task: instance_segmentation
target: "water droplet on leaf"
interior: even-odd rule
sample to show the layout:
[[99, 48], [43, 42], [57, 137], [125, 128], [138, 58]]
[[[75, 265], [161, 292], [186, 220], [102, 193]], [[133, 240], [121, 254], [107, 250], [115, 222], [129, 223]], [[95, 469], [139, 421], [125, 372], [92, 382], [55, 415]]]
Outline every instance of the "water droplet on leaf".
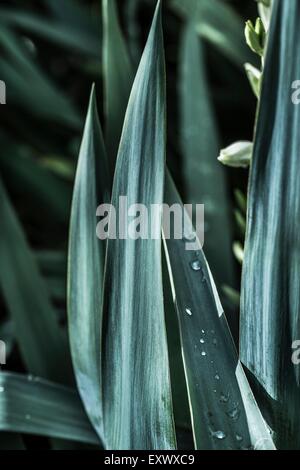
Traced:
[[213, 431], [212, 436], [215, 437], [217, 439], [222, 440], [226, 438], [226, 434], [223, 431], [219, 430], [214, 432]]
[[220, 402], [223, 403], [227, 403], [229, 400], [229, 394], [224, 394], [222, 393], [220, 397]]
[[233, 409], [228, 412], [227, 411], [227, 415], [234, 421], [237, 421], [238, 420], [240, 415], [240, 411], [238, 407], [239, 406], [235, 406]]
[[201, 270], [201, 265], [199, 260], [194, 260], [193, 262], [192, 260], [191, 267], [194, 271], [198, 271]]

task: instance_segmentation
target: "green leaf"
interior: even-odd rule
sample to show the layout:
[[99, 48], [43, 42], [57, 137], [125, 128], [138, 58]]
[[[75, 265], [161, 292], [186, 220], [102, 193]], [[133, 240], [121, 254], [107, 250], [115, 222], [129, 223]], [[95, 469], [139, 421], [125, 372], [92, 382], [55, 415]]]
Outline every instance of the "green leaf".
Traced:
[[[173, 289], [173, 296], [177, 310], [181, 336], [181, 341], [192, 420], [195, 445], [196, 449], [274, 449], [273, 442], [254, 399], [240, 363], [233, 342], [211, 273], [200, 244], [196, 238], [196, 251], [187, 250], [185, 240], [178, 240], [171, 236], [165, 243], [166, 252]], [[169, 206], [176, 204], [182, 205], [170, 176], [167, 174], [165, 196], [165, 201]], [[185, 234], [193, 234], [193, 228], [187, 213], [184, 213]]]
[[0, 431], [6, 431], [24, 433], [65, 439], [99, 445], [100, 443], [87, 418], [82, 407], [78, 394], [69, 388], [63, 387], [36, 377], [12, 373], [0, 372]]
[[217, 48], [234, 63], [242, 67], [244, 63], [250, 59], [250, 55], [244, 40], [243, 27], [243, 19], [239, 17], [230, 5], [220, 0], [171, 0], [171, 7], [186, 19], [194, 21], [196, 30], [203, 38], [207, 40]]
[[56, 87], [33, 59], [29, 51], [24, 47], [24, 40], [21, 39], [9, 29], [0, 25], [0, 45], [6, 53], [0, 58], [1, 79], [10, 85], [7, 91], [7, 104], [13, 103], [19, 107], [25, 109], [31, 114], [40, 118], [47, 119], [76, 129], [80, 126], [81, 118], [68, 97]]
[[17, 218], [1, 181], [0, 182], [0, 214], [1, 222], [0, 255], [1, 262], [0, 273], [0, 286], [13, 321], [16, 335], [22, 354], [29, 371], [35, 374], [61, 382], [65, 382], [71, 375], [69, 359], [69, 351], [61, 330], [56, 320], [54, 311], [49, 299], [46, 287], [39, 273], [37, 264], [25, 238], [22, 228]]
[[103, 8], [103, 67], [104, 87], [105, 105], [106, 125], [105, 140], [112, 170], [114, 170], [122, 128], [124, 118], [133, 79], [133, 70], [131, 66], [125, 42], [119, 25], [115, 0], [102, 0]]
[[[163, 302], [161, 264], [161, 222], [157, 219], [151, 221], [153, 233], [157, 239], [109, 239], [107, 247], [104, 299], [104, 319], [106, 326], [103, 367], [104, 371], [104, 400], [105, 434], [108, 449], [172, 449], [176, 446], [173, 422], [170, 380]], [[166, 118], [165, 73], [163, 43], [161, 24], [161, 6], [159, 1], [146, 47], [136, 76], [127, 110], [118, 156], [113, 188], [112, 203], [118, 213], [120, 205], [119, 196], [126, 195], [128, 206], [135, 203], [143, 204], [150, 209], [150, 204], [162, 203], [165, 159], [166, 131]]]
[[21, 29], [27, 33], [36, 35], [58, 46], [75, 51], [88, 57], [99, 58], [99, 44], [97, 38], [97, 30], [91, 28], [88, 31], [79, 25], [75, 26], [66, 22], [51, 19], [43, 17], [34, 13], [29, 13], [27, 11], [5, 8], [1, 8], [0, 11], [1, 22], [6, 26]]
[[98, 118], [94, 88], [91, 95], [79, 157], [74, 189], [70, 226], [69, 249], [68, 282], [68, 301], [69, 333], [73, 363], [78, 387], [87, 412], [94, 426], [103, 441], [102, 391], [101, 368], [102, 303], [103, 274], [105, 251], [104, 241], [99, 240], [96, 235], [96, 212], [98, 205], [109, 200], [109, 189], [110, 182], [108, 174], [107, 163], [102, 134]]
[[300, 134], [299, 130], [300, 107], [293, 103], [293, 91], [292, 84], [296, 77], [300, 77], [300, 3], [296, 0], [274, 2], [264, 72], [259, 112], [250, 177], [248, 205], [248, 222], [243, 274], [241, 324], [241, 360], [254, 376], [258, 398], [269, 424], [275, 433], [277, 447], [282, 448], [298, 448], [300, 444], [299, 404], [300, 366], [292, 362], [293, 342], [299, 340], [299, 327], [300, 323], [299, 308], [300, 295], [299, 284], [299, 257], [300, 251], [299, 228], [299, 208], [300, 186], [299, 159]]
[[[207, 229], [205, 244], [205, 250], [210, 264], [219, 286], [224, 284], [234, 285], [233, 260], [231, 246], [231, 229], [230, 210], [224, 169], [218, 164], [217, 157], [219, 149], [219, 139], [207, 81], [202, 45], [202, 40], [197, 36], [192, 21], [184, 29], [181, 43], [180, 74], [180, 130], [181, 150], [184, 158], [182, 171], [183, 177], [185, 202], [195, 205], [200, 204], [205, 204], [205, 220]], [[222, 232], [218, 229], [221, 227], [225, 228]]]

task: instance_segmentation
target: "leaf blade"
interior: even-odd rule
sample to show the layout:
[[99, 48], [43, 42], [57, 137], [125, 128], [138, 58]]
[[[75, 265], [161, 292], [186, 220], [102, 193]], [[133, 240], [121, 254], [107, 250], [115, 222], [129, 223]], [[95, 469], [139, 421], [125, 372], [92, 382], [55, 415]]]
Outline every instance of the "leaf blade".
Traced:
[[[173, 426], [171, 396], [163, 306], [161, 270], [161, 254], [160, 221], [153, 223], [157, 240], [108, 240], [106, 270], [104, 304], [105, 321], [107, 322], [107, 340], [105, 346], [104, 377], [104, 401], [105, 431], [109, 448], [118, 449], [169, 449], [175, 447], [175, 435]], [[146, 47], [136, 76], [128, 106], [119, 151], [113, 189], [112, 203], [117, 210], [119, 206], [118, 196], [124, 194], [128, 195], [128, 205], [135, 203], [142, 203], [149, 207], [150, 203], [162, 203], [165, 156], [165, 74], [160, 10], [161, 6], [159, 1]], [[140, 181], [139, 186], [134, 181]], [[153, 298], [153, 288], [156, 294]]]
[[0, 431], [6, 431], [33, 434], [95, 444], [99, 444], [99, 441], [90, 424], [82, 408], [79, 397], [76, 392], [69, 388], [60, 386], [35, 377], [12, 373], [0, 372]]
[[[300, 73], [299, 50], [299, 3], [293, 0], [289, 2], [274, 1], [274, 3], [264, 70], [260, 104], [250, 177], [249, 188], [246, 243], [243, 269], [241, 315], [241, 359], [252, 375], [257, 398], [260, 402], [268, 423], [275, 432], [275, 438], [279, 448], [296, 448], [300, 445], [297, 411], [299, 407], [299, 367], [292, 362], [292, 341], [299, 339], [299, 303], [298, 268], [299, 245], [298, 228], [299, 213], [298, 204], [300, 188], [299, 189], [298, 151], [300, 136], [298, 128], [299, 116], [299, 107], [292, 102], [292, 83]], [[286, 50], [290, 51], [295, 60], [291, 63], [287, 58]]]
[[68, 279], [68, 314], [69, 334], [73, 364], [79, 390], [88, 415], [102, 440], [104, 441], [102, 403], [101, 352], [102, 320], [102, 292], [105, 249], [104, 241], [98, 240], [96, 236], [96, 212], [99, 204], [109, 200], [109, 181], [107, 163], [102, 134], [97, 111], [95, 92], [93, 87], [91, 95], [81, 147], [78, 162], [73, 196], [70, 227], [69, 246]]
[[[196, 238], [196, 251], [186, 250], [185, 241], [170, 237], [164, 241], [170, 276], [173, 287], [173, 296], [177, 310], [181, 336], [182, 351], [189, 397], [195, 445], [196, 449], [230, 449], [251, 448], [274, 449], [274, 445], [255, 401], [240, 363], [234, 345], [210, 270], [200, 244]], [[177, 204], [182, 205], [169, 174], [166, 176], [165, 202], [169, 205]], [[194, 233], [190, 219], [185, 212], [184, 219], [185, 233]], [[197, 271], [192, 269], [192, 264], [197, 260]]]

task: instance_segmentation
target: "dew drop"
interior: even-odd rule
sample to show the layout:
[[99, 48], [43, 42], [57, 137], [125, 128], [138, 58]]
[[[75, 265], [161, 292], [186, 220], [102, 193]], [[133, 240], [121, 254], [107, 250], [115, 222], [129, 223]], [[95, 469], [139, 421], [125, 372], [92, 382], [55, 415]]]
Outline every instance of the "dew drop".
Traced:
[[2, 386], [0, 386], [0, 393], [3, 393], [4, 391], [4, 387]]
[[201, 265], [199, 260], [195, 260], [191, 262], [191, 268], [195, 271], [200, 271], [201, 269]]
[[237, 421], [239, 419], [240, 415], [240, 411], [238, 407], [239, 406], [235, 406], [233, 409], [227, 412], [228, 417], [232, 419], [233, 421]]
[[201, 354], [202, 356], [206, 356], [206, 352], [204, 351], [202, 351]]
[[223, 431], [219, 430], [214, 432], [213, 431], [212, 436], [215, 437], [217, 439], [222, 440], [226, 438], [226, 434]]
[[226, 394], [226, 395], [222, 393], [220, 396], [220, 402], [223, 403], [227, 403], [229, 400], [229, 394]]
[[235, 437], [238, 442], [241, 442], [243, 439], [243, 437], [237, 434], [236, 435]]
[[201, 332], [204, 334], [205, 334], [205, 332], [202, 328]]
[[202, 344], [206, 343], [205, 342], [205, 341], [202, 337], [200, 340], [201, 345]]
[[190, 308], [186, 308], [185, 311], [189, 316], [192, 316], [192, 310]]
[[34, 376], [30, 374], [30, 375], [27, 376], [28, 381], [31, 382], [34, 380]]
[[220, 376], [217, 374], [216, 373], [215, 378], [216, 380], [220, 380]]

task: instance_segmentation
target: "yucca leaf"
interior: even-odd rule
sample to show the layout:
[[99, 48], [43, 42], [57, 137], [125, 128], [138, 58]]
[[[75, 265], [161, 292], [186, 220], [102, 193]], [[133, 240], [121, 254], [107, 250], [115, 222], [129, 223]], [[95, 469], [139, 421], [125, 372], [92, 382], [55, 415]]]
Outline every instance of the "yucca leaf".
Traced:
[[123, 122], [133, 79], [133, 70], [131, 66], [126, 45], [119, 25], [115, 0], [102, 0], [103, 8], [103, 66], [104, 88], [105, 104], [106, 126], [106, 146], [110, 160], [111, 168], [114, 169]]
[[[178, 327], [174, 324], [178, 321], [174, 315], [174, 307], [168, 300], [168, 294], [169, 286], [165, 285], [164, 297], [168, 331], [168, 343], [169, 353], [172, 354], [171, 360], [172, 388], [172, 395], [174, 407], [176, 426], [182, 428], [187, 428], [190, 424], [189, 412], [187, 412], [185, 404], [187, 400], [185, 383], [181, 383], [182, 375], [182, 361], [180, 351], [175, 351], [178, 346], [177, 331]], [[115, 48], [114, 43], [110, 49], [110, 53], [114, 58], [111, 63], [117, 63], [114, 67], [114, 73], [116, 77], [114, 81], [114, 88], [107, 77], [108, 87], [106, 87], [106, 92], [110, 91], [113, 96], [117, 96], [121, 93], [120, 99], [112, 101], [109, 111], [112, 115], [113, 119], [108, 115], [108, 121], [114, 120], [116, 124], [115, 129], [115, 134], [110, 136], [112, 140], [115, 135], [120, 136], [124, 118], [124, 103], [127, 103], [132, 85], [133, 77], [126, 76], [126, 69], [118, 65], [120, 49], [128, 48], [126, 43], [125, 43], [119, 30], [117, 29], [119, 38], [116, 44], [122, 43], [121, 48]], [[168, 284], [168, 274], [166, 268], [163, 273], [165, 284]], [[122, 83], [122, 90], [118, 89], [118, 83]], [[128, 5], [128, 10], [135, 7]], [[125, 57], [130, 57], [126, 51]], [[113, 8], [112, 3], [109, 8]], [[131, 70], [134, 67], [130, 66]]]
[[30, 372], [63, 383], [70, 377], [71, 371], [68, 347], [62, 332], [55, 317], [55, 313], [49, 299], [46, 287], [39, 273], [37, 264], [25, 238], [22, 228], [17, 218], [1, 181], [0, 182], [0, 214], [1, 222], [0, 255], [1, 262], [0, 275], [0, 287], [13, 321], [16, 335], [24, 360]]
[[85, 30], [82, 25], [74, 26], [61, 21], [51, 19], [26, 11], [7, 8], [2, 8], [0, 11], [0, 21], [6, 26], [18, 28], [26, 32], [40, 37], [58, 46], [75, 51], [88, 57], [99, 58], [99, 45], [97, 39], [97, 31], [91, 31], [91, 25], [89, 30]]
[[[106, 330], [103, 366], [104, 372], [104, 402], [105, 434], [108, 449], [173, 449], [176, 444], [173, 424], [170, 379], [162, 293], [160, 220], [154, 220], [152, 229], [158, 239], [108, 239], [105, 279], [104, 308]], [[136, 203], [145, 204], [150, 210], [150, 204], [162, 203], [165, 159], [166, 132], [165, 111], [165, 72], [163, 42], [161, 24], [161, 6], [159, 1], [146, 47], [135, 79], [126, 114], [117, 162], [113, 188], [112, 203], [118, 212], [120, 195], [126, 195], [128, 205]]]
[[58, 89], [41, 69], [25, 47], [24, 42], [14, 32], [0, 24], [0, 45], [5, 52], [0, 61], [1, 79], [10, 85], [8, 92], [7, 101], [27, 110], [29, 113], [38, 117], [54, 121], [76, 129], [80, 126], [81, 118], [68, 97]]
[[103, 276], [105, 249], [104, 241], [99, 240], [96, 235], [96, 213], [98, 205], [109, 201], [109, 194], [110, 180], [108, 174], [107, 163], [102, 134], [97, 112], [95, 92], [93, 88], [91, 95], [79, 157], [74, 189], [71, 215], [69, 245], [68, 286], [68, 304], [69, 330], [72, 358], [78, 387], [87, 412], [99, 436], [103, 439], [101, 360], [102, 308]]
[[12, 373], [0, 372], [0, 431], [5, 431], [34, 434], [71, 440], [99, 445], [99, 441], [88, 420], [82, 407], [78, 394], [70, 388], [63, 387], [36, 377]]
[[266, 57], [259, 112], [250, 179], [248, 206], [248, 221], [243, 273], [241, 325], [241, 359], [254, 376], [257, 387], [257, 398], [261, 400], [262, 409], [268, 419], [269, 424], [275, 432], [277, 447], [282, 448], [298, 448], [300, 444], [299, 408], [300, 404], [300, 372], [299, 365], [292, 363], [293, 342], [299, 340], [300, 328], [299, 303], [300, 299], [299, 280], [299, 256], [300, 250], [299, 227], [299, 208], [300, 186], [299, 157], [300, 136], [299, 125], [300, 114], [299, 105], [293, 103], [293, 90], [292, 85], [296, 77], [300, 77], [300, 4], [297, 0], [283, 1], [275, 0], [274, 4]]
[[240, 66], [249, 60], [251, 56], [244, 41], [243, 28], [243, 21], [228, 3], [221, 0], [171, 0], [172, 8], [182, 16], [188, 20], [193, 20], [197, 32], [204, 38], [216, 47], [233, 62]]
[[[183, 180], [184, 186], [183, 190], [186, 203], [205, 205], [205, 220], [207, 229], [205, 239], [205, 252], [219, 286], [223, 284], [234, 285], [233, 260], [231, 245], [231, 228], [230, 211], [224, 170], [218, 162], [219, 138], [208, 86], [202, 47], [202, 41], [195, 31], [194, 24], [191, 20], [184, 29], [181, 45], [180, 74], [180, 125], [181, 147], [183, 158]], [[225, 228], [221, 233], [219, 227]]]
[[[185, 241], [172, 238], [165, 240], [166, 251], [173, 288], [173, 295], [178, 314], [181, 336], [181, 340], [196, 449], [271, 449], [275, 447], [254, 399], [238, 358], [212, 276], [199, 242], [197, 240], [197, 251], [186, 250]], [[182, 203], [168, 174], [166, 180], [165, 201], [169, 206]], [[193, 229], [187, 214], [184, 214], [186, 234], [191, 234]]]

